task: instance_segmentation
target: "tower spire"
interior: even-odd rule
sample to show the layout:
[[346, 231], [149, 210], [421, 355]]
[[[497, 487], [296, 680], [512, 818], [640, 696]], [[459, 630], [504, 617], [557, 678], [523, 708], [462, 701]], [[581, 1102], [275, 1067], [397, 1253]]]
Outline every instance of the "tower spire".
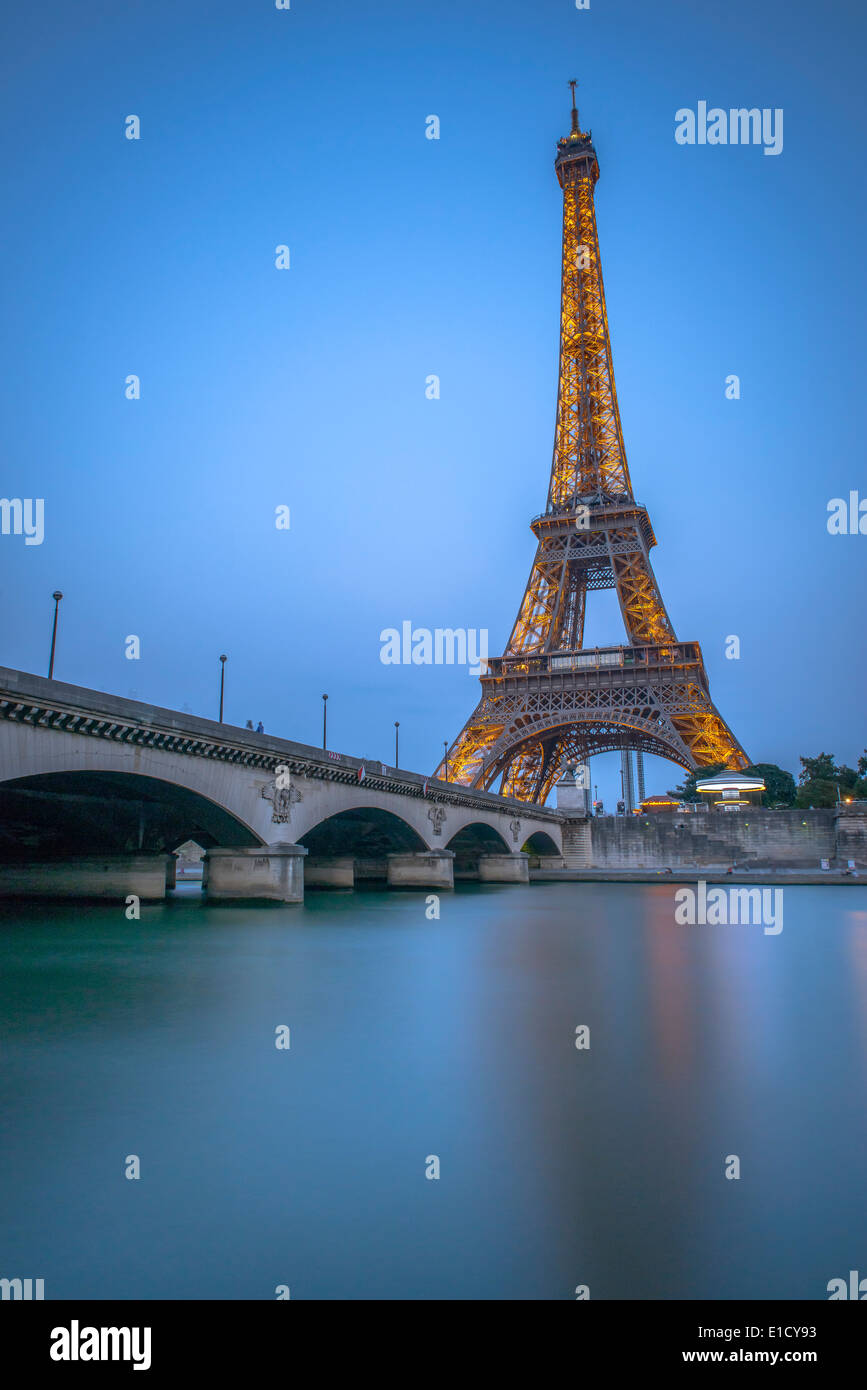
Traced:
[[571, 121], [571, 132], [572, 136], [576, 136], [580, 133], [579, 129], [575, 90], [578, 84], [577, 79], [571, 79], [568, 84], [571, 89], [572, 98]]

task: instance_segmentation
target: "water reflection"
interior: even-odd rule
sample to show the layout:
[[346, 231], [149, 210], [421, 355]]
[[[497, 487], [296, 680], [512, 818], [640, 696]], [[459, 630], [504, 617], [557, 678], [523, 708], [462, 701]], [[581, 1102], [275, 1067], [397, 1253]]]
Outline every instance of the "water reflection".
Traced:
[[[45, 1277], [47, 1297], [273, 1298], [277, 1283], [289, 1283], [293, 1298], [570, 1298], [586, 1282], [593, 1298], [824, 1297], [828, 1278], [864, 1264], [867, 1232], [863, 1206], [867, 1056], [867, 889], [787, 887], [784, 930], [776, 937], [750, 926], [684, 927], [674, 923], [674, 883], [655, 885], [465, 886], [443, 899], [440, 921], [426, 919], [423, 893], [309, 893], [306, 905], [263, 912], [244, 907], [208, 908], [187, 892], [130, 924], [115, 907], [7, 907], [0, 930], [3, 1069], [0, 1078], [8, 1134], [0, 1158], [3, 1276]], [[123, 1160], [131, 1152], [141, 1156], [141, 1182], [124, 1180]], [[274, 1048], [275, 1027], [291, 1028], [290, 1051]], [[725, 1180], [725, 1158], [739, 1155], [742, 1178]], [[575, 1028], [590, 1027], [590, 1050], [575, 1049]], [[425, 1180], [425, 1160], [440, 1157], [440, 1181]]]

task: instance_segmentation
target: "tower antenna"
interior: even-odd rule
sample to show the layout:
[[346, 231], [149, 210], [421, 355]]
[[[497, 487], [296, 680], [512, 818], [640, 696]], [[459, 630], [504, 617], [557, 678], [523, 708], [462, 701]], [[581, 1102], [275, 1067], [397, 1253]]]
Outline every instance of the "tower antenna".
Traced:
[[569, 81], [568, 85], [570, 86], [572, 95], [571, 126], [571, 133], [575, 135], [579, 134], [578, 115], [576, 101], [575, 90], [578, 83], [576, 79]]

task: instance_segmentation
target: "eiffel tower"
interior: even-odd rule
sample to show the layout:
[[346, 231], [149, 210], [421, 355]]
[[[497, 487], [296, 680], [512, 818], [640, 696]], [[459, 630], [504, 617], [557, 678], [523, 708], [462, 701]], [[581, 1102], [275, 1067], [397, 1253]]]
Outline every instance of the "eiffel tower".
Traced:
[[[562, 266], [559, 371], [554, 452], [546, 511], [530, 523], [538, 544], [528, 584], [504, 654], [488, 661], [481, 676], [482, 698], [435, 773], [437, 777], [488, 790], [499, 780], [501, 793], [531, 802], [544, 801], [566, 761], [583, 762], [600, 751], [627, 750], [658, 755], [690, 769], [719, 763], [736, 770], [748, 765], [747, 756], [712, 703], [699, 643], [677, 640], [648, 557], [656, 541], [646, 509], [634, 500], [625, 453], [614, 378], [594, 204], [599, 167], [590, 131], [581, 131], [572, 81], [571, 133], [558, 141], [555, 168], [563, 193]], [[588, 650], [583, 644], [587, 592], [615, 588], [629, 644]]]

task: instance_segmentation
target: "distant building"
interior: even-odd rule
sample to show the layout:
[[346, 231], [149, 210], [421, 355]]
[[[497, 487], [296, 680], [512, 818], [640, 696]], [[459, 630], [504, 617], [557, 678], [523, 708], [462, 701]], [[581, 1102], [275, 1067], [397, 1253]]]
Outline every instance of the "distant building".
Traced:
[[204, 848], [192, 840], [187, 840], [173, 851], [177, 861], [176, 874], [177, 879], [201, 879], [203, 875], [202, 859], [205, 853]]
[[640, 812], [647, 812], [670, 811], [676, 810], [681, 806], [679, 802], [666, 795], [652, 795], [643, 799], [640, 803], [639, 808]]
[[715, 810], [737, 810], [747, 807], [761, 806], [765, 785], [763, 779], [730, 772], [722, 772], [710, 778], [696, 781], [696, 789], [699, 796], [699, 803]]

